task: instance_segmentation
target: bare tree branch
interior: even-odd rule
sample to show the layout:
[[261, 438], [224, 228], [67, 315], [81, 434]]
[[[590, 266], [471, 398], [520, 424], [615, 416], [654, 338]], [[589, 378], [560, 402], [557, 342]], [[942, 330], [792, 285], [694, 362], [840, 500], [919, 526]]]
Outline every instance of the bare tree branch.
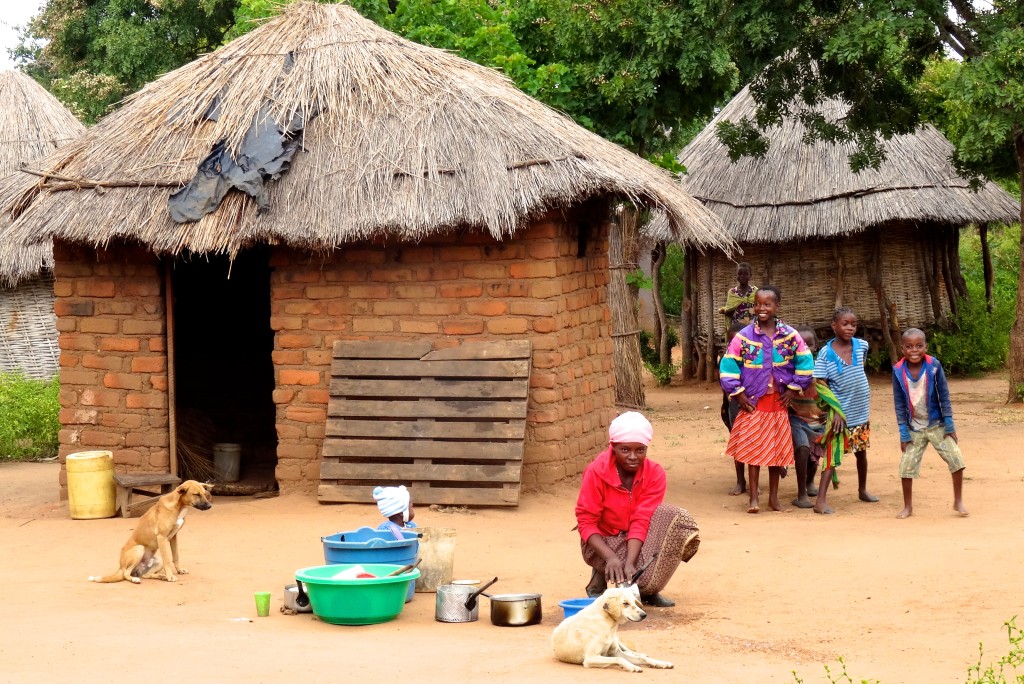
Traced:
[[939, 23], [939, 27], [940, 31], [945, 31], [958, 41], [964, 52], [960, 52], [953, 44], [949, 45], [963, 56], [967, 56], [976, 57], [982, 54], [969, 30], [964, 27], [957, 24], [947, 17], [943, 17]]
[[959, 55], [962, 59], [968, 57], [966, 48], [941, 25], [939, 25], [938, 29], [940, 37], [945, 44]]
[[977, 20], [977, 14], [973, 7], [972, 0], [951, 0], [950, 3], [958, 14], [965, 22], [969, 23]]

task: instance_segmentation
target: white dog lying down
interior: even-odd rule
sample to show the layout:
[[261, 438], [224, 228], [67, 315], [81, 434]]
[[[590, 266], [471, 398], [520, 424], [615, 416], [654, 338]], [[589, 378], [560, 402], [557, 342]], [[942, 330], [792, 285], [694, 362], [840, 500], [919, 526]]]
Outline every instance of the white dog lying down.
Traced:
[[565, 663], [581, 664], [585, 667], [605, 668], [616, 665], [629, 672], [642, 672], [641, 664], [656, 668], [673, 668], [672, 663], [652, 659], [641, 653], [634, 652], [621, 643], [617, 635], [618, 627], [628, 621], [638, 622], [648, 617], [632, 588], [610, 587], [593, 602], [574, 615], [564, 620], [557, 626], [552, 635], [552, 645], [557, 658]]

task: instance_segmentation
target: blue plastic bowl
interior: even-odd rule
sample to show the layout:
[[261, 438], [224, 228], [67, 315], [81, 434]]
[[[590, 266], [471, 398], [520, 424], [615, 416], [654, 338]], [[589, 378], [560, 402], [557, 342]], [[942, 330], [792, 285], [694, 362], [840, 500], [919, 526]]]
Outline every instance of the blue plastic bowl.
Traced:
[[[400, 566], [415, 563], [418, 555], [419, 533], [414, 530], [403, 530], [404, 540], [395, 540], [390, 532], [379, 530], [369, 527], [362, 527], [356, 530], [341, 532], [321, 538], [323, 545], [325, 562], [329, 565], [336, 564], [356, 564], [379, 563], [395, 564]], [[410, 584], [406, 597], [407, 602], [414, 598], [415, 585]]]
[[575, 598], [561, 601], [559, 605], [562, 609], [564, 614], [563, 619], [571, 617], [590, 604], [596, 599], [594, 598]]

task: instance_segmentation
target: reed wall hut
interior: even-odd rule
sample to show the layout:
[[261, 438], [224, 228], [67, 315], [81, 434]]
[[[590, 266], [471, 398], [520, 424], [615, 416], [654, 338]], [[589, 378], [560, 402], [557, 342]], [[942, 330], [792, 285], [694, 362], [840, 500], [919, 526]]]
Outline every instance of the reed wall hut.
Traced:
[[[886, 159], [879, 169], [853, 173], [848, 166], [849, 145], [803, 144], [804, 128], [795, 116], [768, 132], [772, 144], [764, 158], [743, 158], [733, 164], [715, 132], [718, 122], [753, 117], [756, 103], [745, 86], [678, 156], [688, 170], [682, 185], [717, 215], [743, 251], [733, 259], [717, 249], [701, 254], [691, 249], [687, 264], [687, 284], [693, 296], [689, 323], [698, 360], [695, 369], [712, 376], [716, 349], [721, 347], [728, 321], [716, 311], [725, 304], [726, 290], [735, 285], [736, 262], [742, 260], [752, 264], [752, 286], [772, 282], [783, 290], [782, 315], [788, 323], [808, 325], [826, 334], [835, 307], [851, 306], [877, 346], [895, 351], [900, 330], [910, 326], [926, 328], [943, 322], [958, 293], [966, 293], [958, 258], [959, 230], [966, 225], [1017, 221], [1019, 206], [1009, 194], [990, 182], [975, 193], [950, 164], [952, 146], [936, 128], [926, 124], [912, 135], [896, 136], [885, 142]], [[834, 120], [845, 111], [839, 102], [824, 104], [822, 114]]]
[[[667, 214], [664, 237], [706, 248], [730, 244], [717, 219], [656, 167], [589, 132], [519, 91], [501, 73], [405, 40], [366, 20], [348, 6], [297, 2], [258, 29], [148, 85], [76, 142], [51, 156], [0, 198], [7, 222], [0, 235], [38, 243], [52, 241], [61, 353], [61, 454], [92, 448], [111, 449], [117, 471], [177, 471], [186, 459], [220, 441], [242, 443], [241, 474], [266, 473], [285, 491], [317, 491], [321, 501], [371, 501], [372, 484], [410, 484], [415, 502], [515, 505], [521, 488], [577, 474], [605, 442], [614, 399], [609, 311], [606, 300], [609, 201], [626, 197]], [[502, 361], [497, 370], [469, 371], [469, 358]], [[519, 405], [484, 406], [483, 399], [516, 397]], [[409, 370], [418, 361], [437, 361], [441, 372]], [[467, 373], [478, 374], [469, 394], [458, 394]]]
[[[48, 380], [54, 376], [58, 367], [57, 331], [55, 323], [51, 248], [47, 243], [11, 249], [0, 260], [0, 372], [15, 372], [31, 378]], [[13, 70], [0, 71], [0, 188], [7, 177], [12, 183], [21, 165], [43, 157], [85, 131], [84, 126], [47, 91], [26, 74]]]

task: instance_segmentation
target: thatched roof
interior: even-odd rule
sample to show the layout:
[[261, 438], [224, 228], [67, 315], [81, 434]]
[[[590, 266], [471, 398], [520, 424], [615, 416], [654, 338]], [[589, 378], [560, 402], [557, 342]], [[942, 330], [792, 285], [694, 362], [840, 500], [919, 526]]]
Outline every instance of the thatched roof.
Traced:
[[[978, 193], [971, 190], [968, 181], [957, 174], [949, 160], [954, 148], [937, 129], [927, 124], [911, 135], [895, 136], [884, 143], [886, 159], [878, 170], [868, 169], [854, 174], [849, 167], [850, 146], [824, 143], [803, 144], [804, 128], [794, 117], [767, 132], [771, 143], [765, 158], [745, 157], [733, 164], [714, 130], [720, 121], [737, 121], [746, 116], [753, 118], [755, 102], [745, 86], [678, 156], [689, 171], [682, 182], [685, 188], [721, 218], [728, 232], [738, 242], [781, 242], [794, 239], [837, 236], [860, 231], [895, 219], [958, 225], [993, 221], [1012, 223], [1019, 219], [1019, 206], [1014, 198], [993, 183], [986, 183]], [[830, 119], [840, 118], [844, 110], [839, 102], [824, 105], [820, 112]]]
[[[16, 173], [22, 164], [44, 157], [85, 131], [84, 126], [49, 93], [29, 76], [19, 71], [0, 71], [0, 178]], [[8, 249], [0, 260], [0, 285], [14, 285], [23, 278], [34, 276], [44, 266], [48, 266], [51, 260], [51, 251], [49, 243], [19, 249]]]
[[[533, 215], [598, 195], [622, 196], [668, 213], [664, 238], [683, 240], [699, 246], [731, 246], [716, 217], [687, 195], [670, 175], [629, 152], [589, 132], [515, 88], [505, 76], [440, 50], [415, 44], [380, 28], [347, 6], [299, 2], [252, 32], [146, 86], [74, 143], [39, 164], [50, 180], [25, 175], [14, 188], [0, 189], [1, 232], [39, 242], [53, 238], [101, 245], [117, 238], [137, 241], [159, 253], [230, 252], [254, 242], [281, 242], [315, 251], [370, 238], [412, 240], [460, 226], [481, 227], [500, 239], [511, 235]], [[264, 211], [252, 197], [237, 190], [228, 193], [216, 209], [193, 222], [174, 223], [168, 211], [169, 195], [191, 181], [220, 142], [236, 161], [254, 124], [263, 128], [302, 128], [298, 149], [278, 178], [265, 183]]]

